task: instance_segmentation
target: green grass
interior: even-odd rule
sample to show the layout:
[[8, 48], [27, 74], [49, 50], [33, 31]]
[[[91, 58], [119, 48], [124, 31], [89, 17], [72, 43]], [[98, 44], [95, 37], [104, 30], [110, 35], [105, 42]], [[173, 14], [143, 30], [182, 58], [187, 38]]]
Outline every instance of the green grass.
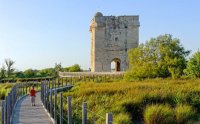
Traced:
[[[0, 83], [0, 100], [4, 100], [6, 95], [10, 92], [11, 89], [14, 84], [12, 83]], [[0, 124], [1, 124], [1, 109], [0, 111]]]
[[194, 118], [196, 111], [194, 111], [194, 109], [189, 105], [179, 104], [181, 105], [177, 105], [175, 109], [175, 113], [176, 119], [178, 124], [181, 124], [188, 123]]
[[11, 89], [14, 84], [12, 83], [0, 83], [0, 100], [6, 99], [5, 98], [5, 96], [9, 93]]
[[[159, 79], [152, 79], [154, 80], [149, 80], [134, 82], [112, 82], [106, 83], [108, 82], [100, 83], [84, 82], [76, 84], [69, 92], [64, 92], [64, 97], [72, 96], [72, 100], [74, 119], [78, 122], [81, 118], [81, 109], [80, 107], [83, 101], [88, 103], [88, 109], [92, 112], [88, 112], [88, 118], [91, 124], [93, 119], [98, 124], [105, 123], [105, 118], [106, 112], [112, 112], [113, 114], [114, 122], [118, 124], [125, 124], [139, 122], [144, 122], [144, 115], [145, 109], [149, 106], [158, 104], [162, 106], [163, 105], [168, 105], [174, 112], [177, 105], [184, 104], [192, 107], [192, 112], [193, 110], [197, 113], [200, 113], [200, 80], [181, 80]], [[198, 122], [199, 114], [195, 114], [194, 117], [190, 118], [192, 120]], [[63, 108], [66, 110], [66, 106]]]
[[168, 105], [161, 105], [157, 104], [155, 105], [151, 105], [146, 107], [144, 114], [144, 119], [146, 124], [173, 124], [175, 119], [174, 113], [170, 106]]

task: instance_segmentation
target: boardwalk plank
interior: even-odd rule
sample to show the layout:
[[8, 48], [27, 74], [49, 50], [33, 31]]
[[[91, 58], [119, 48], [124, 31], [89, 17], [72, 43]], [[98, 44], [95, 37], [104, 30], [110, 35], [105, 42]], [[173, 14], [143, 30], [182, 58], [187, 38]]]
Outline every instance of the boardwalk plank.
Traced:
[[12, 124], [53, 124], [53, 123], [47, 113], [43, 107], [40, 97], [40, 93], [37, 93], [36, 102], [36, 106], [31, 106], [30, 98], [31, 97], [27, 96], [20, 100], [16, 106], [15, 111], [14, 109], [14, 114]]

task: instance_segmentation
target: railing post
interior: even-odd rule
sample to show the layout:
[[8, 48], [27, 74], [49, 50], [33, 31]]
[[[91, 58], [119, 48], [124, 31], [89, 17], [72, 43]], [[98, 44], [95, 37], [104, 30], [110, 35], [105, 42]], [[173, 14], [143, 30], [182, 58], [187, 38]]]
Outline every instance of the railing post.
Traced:
[[5, 120], [7, 120], [6, 124], [10, 124], [10, 94], [8, 94], [7, 98], [6, 102], [7, 101], [6, 105], [7, 113], [7, 119]]
[[43, 103], [43, 82], [41, 82], [41, 99]]
[[22, 95], [23, 97], [24, 93], [24, 83], [22, 83], [22, 91], [23, 89], [22, 93], [23, 91]]
[[2, 116], [1, 120], [2, 118], [1, 123], [4, 124], [6, 124], [3, 122], [5, 122], [4, 118], [5, 120], [5, 100], [3, 100], [2, 103]]
[[61, 81], [62, 81], [62, 88], [64, 86], [63, 83], [63, 77]]
[[25, 94], [29, 93], [28, 92], [27, 88], [28, 88], [27, 84], [28, 86], [28, 82], [27, 81], [25, 87], [26, 85], [26, 93]]
[[82, 124], [86, 124], [87, 122], [87, 104], [88, 103], [84, 102], [82, 108]]
[[7, 121], [8, 118], [7, 116], [8, 116], [7, 112], [8, 113], [7, 107], [8, 109], [7, 105], [8, 107], [8, 97], [6, 97], [5, 100], [5, 124], [7, 124], [8, 119]]
[[106, 124], [112, 124], [113, 122], [113, 120], [112, 113], [106, 113]]
[[44, 105], [46, 109], [47, 107], [47, 87], [45, 83], [44, 88]]
[[47, 104], [46, 102], [47, 108], [45, 109], [47, 109], [49, 113], [49, 87], [47, 85], [47, 94], [46, 92], [47, 96], [46, 95]]
[[94, 73], [92, 77], [93, 81], [94, 83]]
[[62, 120], [63, 116], [63, 96], [61, 91], [60, 96], [60, 124], [63, 124], [63, 118]]
[[52, 88], [50, 91], [50, 113], [51, 117], [53, 117], [52, 110]]
[[57, 91], [55, 89], [54, 94], [54, 118], [55, 124], [57, 124], [57, 109], [56, 105], [57, 99]]
[[68, 96], [67, 98], [68, 112], [68, 124], [72, 124], [72, 111], [71, 100], [71, 96]]

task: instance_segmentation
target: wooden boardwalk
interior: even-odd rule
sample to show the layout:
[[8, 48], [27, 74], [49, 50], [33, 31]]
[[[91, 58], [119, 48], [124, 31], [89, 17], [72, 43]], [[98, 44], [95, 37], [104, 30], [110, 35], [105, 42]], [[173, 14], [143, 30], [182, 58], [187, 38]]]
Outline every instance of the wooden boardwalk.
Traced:
[[48, 115], [44, 108], [40, 98], [40, 93], [37, 93], [36, 102], [36, 106], [31, 106], [30, 99], [30, 98], [31, 97], [27, 96], [23, 98], [18, 102], [14, 111], [13, 120], [12, 119], [12, 124], [53, 124], [52, 120], [51, 119]]

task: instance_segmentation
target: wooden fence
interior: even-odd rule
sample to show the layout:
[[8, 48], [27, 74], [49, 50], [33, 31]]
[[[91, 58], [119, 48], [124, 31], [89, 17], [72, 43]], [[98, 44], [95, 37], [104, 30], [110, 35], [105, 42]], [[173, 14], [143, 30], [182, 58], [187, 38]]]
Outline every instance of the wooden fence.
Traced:
[[87, 76], [87, 77], [102, 76], [114, 76], [112, 77], [117, 76], [121, 76], [126, 72], [59, 72], [59, 77], [82, 77]]
[[6, 97], [5, 100], [2, 100], [2, 105], [1, 109], [2, 115], [1, 120], [2, 118], [1, 123], [4, 124], [10, 124], [11, 122], [11, 120], [13, 113], [14, 108], [17, 101], [19, 99], [27, 94], [29, 90], [29, 87], [33, 85], [34, 84], [35, 84], [37, 88], [39, 86], [38, 83], [32, 82], [26, 82], [22, 83], [18, 83], [13, 86], [11, 90]]
[[[2, 109], [1, 107], [2, 115], [2, 121], [1, 119], [2, 124], [11, 124], [12, 117], [14, 108], [18, 100], [29, 93], [29, 88], [33, 85], [35, 85], [36, 89], [38, 89], [38, 91], [41, 91], [41, 99], [45, 108], [53, 119], [55, 123], [56, 124], [61, 123], [59, 124], [63, 124], [63, 122], [67, 122], [68, 124], [72, 124], [73, 122], [72, 111], [71, 96], [66, 97], [68, 98], [63, 97], [62, 92], [63, 91], [68, 90], [72, 88], [75, 82], [80, 81], [75, 77], [70, 77], [72, 78], [67, 78], [67, 81], [62, 78], [60, 78], [56, 80], [46, 80], [41, 82], [28, 82], [18, 83], [13, 86], [10, 92], [2, 102]], [[86, 124], [88, 121], [88, 112], [92, 112], [92, 111], [88, 109], [87, 104], [86, 102], [83, 102], [82, 106], [81, 104], [82, 110], [82, 124]], [[111, 113], [106, 113], [106, 124], [113, 124], [112, 115]], [[63, 112], [63, 108], [66, 104], [67, 106], [67, 116], [65, 116]], [[58, 106], [57, 98], [59, 94], [60, 96], [59, 102], [60, 104]], [[57, 107], [60, 106], [60, 108]]]
[[80, 82], [78, 81], [89, 82], [87, 81], [92, 82], [101, 82], [103, 81], [108, 82], [117, 80], [121, 80], [123, 77], [125, 72], [59, 72], [59, 78], [63, 79], [61, 80], [65, 79], [70, 80], [73, 82]]
[[[59, 90], [59, 88], [56, 88], [56, 89], [50, 86], [54, 86], [49, 83], [50, 82], [42, 82], [41, 87], [41, 99], [43, 103], [44, 106], [49, 113], [52, 118], [53, 119], [55, 124], [63, 124], [64, 122], [68, 124], [72, 124], [73, 122], [72, 104], [71, 102], [72, 98], [71, 96], [63, 97], [63, 95], [62, 90]], [[86, 101], [85, 103], [84, 101], [81, 106], [77, 106], [82, 108], [82, 124], [87, 124], [88, 122], [88, 112], [92, 112], [88, 109]], [[113, 124], [113, 118], [111, 113], [106, 113], [106, 119], [105, 117], [106, 124]], [[66, 89], [70, 89], [73, 85], [69, 84], [63, 87]], [[66, 106], [67, 110], [68, 111], [64, 113], [63, 111], [63, 107]], [[58, 101], [58, 97], [59, 95], [59, 99]], [[99, 116], [98, 114], [97, 116]]]

